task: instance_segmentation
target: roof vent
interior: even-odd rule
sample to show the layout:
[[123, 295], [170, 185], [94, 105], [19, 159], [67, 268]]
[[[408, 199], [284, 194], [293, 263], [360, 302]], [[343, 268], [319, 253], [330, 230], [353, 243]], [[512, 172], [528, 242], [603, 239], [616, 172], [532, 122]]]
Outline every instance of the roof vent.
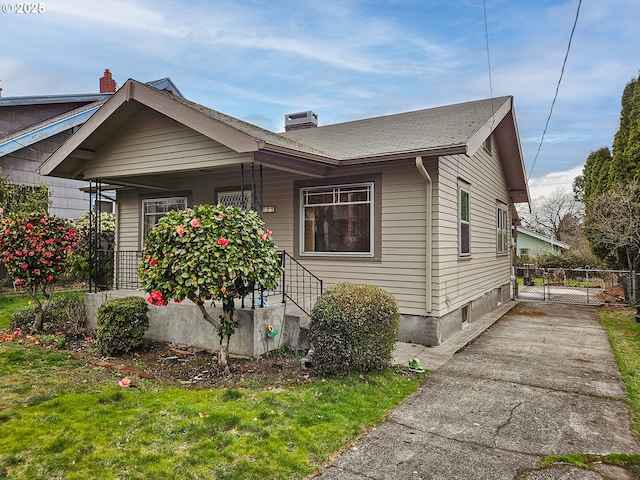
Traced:
[[289, 114], [285, 115], [285, 131], [315, 127], [319, 126], [318, 125], [318, 115], [310, 110], [305, 112], [301, 112]]

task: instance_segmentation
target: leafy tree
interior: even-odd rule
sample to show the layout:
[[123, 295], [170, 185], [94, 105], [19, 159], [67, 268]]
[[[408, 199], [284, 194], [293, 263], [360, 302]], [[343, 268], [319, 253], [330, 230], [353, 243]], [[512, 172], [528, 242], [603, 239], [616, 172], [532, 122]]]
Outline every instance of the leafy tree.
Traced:
[[551, 237], [568, 243], [579, 234], [583, 217], [583, 206], [570, 194], [561, 189], [556, 189], [548, 196], [532, 202], [532, 208], [531, 213], [521, 212], [523, 223], [526, 228]]
[[590, 198], [598, 195], [610, 189], [610, 176], [612, 157], [610, 149], [606, 146], [594, 152], [591, 152], [586, 161], [583, 171], [583, 175], [578, 177], [574, 181], [574, 191], [585, 203]]
[[613, 147], [613, 155], [610, 174], [612, 182], [612, 186], [618, 183], [640, 177], [640, 86], [639, 79], [633, 79], [625, 88], [622, 97], [621, 103], [622, 107], [621, 111], [620, 126], [615, 136]]
[[[234, 319], [235, 299], [246, 295], [255, 283], [265, 289], [275, 288], [276, 281], [282, 272], [276, 247], [262, 220], [256, 212], [227, 207], [221, 205], [200, 205], [188, 210], [170, 212], [162, 218], [146, 239], [139, 274], [144, 289], [149, 293], [148, 302], [162, 307], [172, 300], [179, 302], [187, 298], [197, 305], [206, 321], [214, 327], [220, 338], [219, 365], [227, 368], [229, 340], [239, 324]], [[216, 320], [206, 311], [205, 302], [217, 300], [223, 304], [223, 314]]]
[[637, 179], [626, 183], [620, 183], [615, 189], [601, 194], [591, 199], [587, 207], [588, 214], [587, 235], [597, 254], [603, 257], [607, 257], [615, 266], [632, 270], [640, 267], [640, 183]]
[[48, 211], [50, 202], [49, 199], [49, 192], [48, 187], [44, 184], [37, 186], [19, 185], [13, 184], [0, 177], [0, 217], [4, 211], [5, 216], [10, 213], [23, 214], [34, 212]]
[[99, 219], [100, 225], [100, 238], [95, 239], [96, 244], [101, 246], [101, 249], [109, 248], [113, 248], [115, 237], [115, 214], [107, 212], [97, 212], [87, 212], [75, 222], [75, 227], [77, 231], [76, 241], [78, 246], [74, 251], [69, 260], [70, 274], [76, 278], [87, 278], [89, 274], [90, 251], [89, 250], [91, 239], [90, 224], [92, 215], [100, 215]]
[[[9, 275], [13, 278], [15, 283], [25, 290], [35, 305], [36, 316], [35, 325], [36, 330], [42, 330], [44, 316], [50, 304], [56, 278], [65, 268], [67, 264], [67, 253], [76, 247], [75, 239], [76, 231], [66, 220], [43, 213], [22, 214], [14, 213], [3, 218], [0, 222], [0, 255]], [[37, 295], [41, 290], [46, 298], [43, 304]]]
[[640, 83], [637, 77], [626, 85], [621, 100], [621, 111], [619, 128], [614, 139], [612, 153], [606, 146], [590, 154], [586, 161], [581, 178], [576, 185], [574, 181], [574, 189], [578, 195], [583, 194], [585, 203], [588, 203], [590, 199], [612, 189], [621, 182], [626, 182], [635, 178], [640, 178]]

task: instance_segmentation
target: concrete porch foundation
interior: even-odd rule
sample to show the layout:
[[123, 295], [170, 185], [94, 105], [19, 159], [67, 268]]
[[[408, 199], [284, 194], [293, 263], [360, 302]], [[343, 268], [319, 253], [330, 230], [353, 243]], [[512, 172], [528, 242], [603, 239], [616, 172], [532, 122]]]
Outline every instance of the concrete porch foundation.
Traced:
[[[266, 307], [252, 309], [240, 307], [240, 302], [237, 303], [233, 317], [239, 321], [239, 327], [230, 339], [229, 351], [231, 355], [242, 357], [254, 358], [285, 346], [296, 349], [305, 349], [306, 334], [300, 330], [300, 320], [297, 316], [285, 315], [286, 304], [277, 301], [277, 297], [271, 297]], [[219, 350], [220, 340], [213, 326], [204, 320], [198, 307], [190, 301], [186, 300], [179, 304], [173, 303], [163, 307], [148, 305], [149, 327], [145, 337], [152, 340], [203, 348], [213, 352]], [[114, 290], [86, 295], [86, 304], [87, 326], [91, 328], [96, 327], [98, 309], [103, 302], [111, 299], [132, 296], [146, 297], [145, 292], [130, 290]], [[214, 319], [222, 314], [222, 305], [218, 303], [216, 307], [206, 307], [209, 313]], [[269, 324], [279, 332], [273, 338], [267, 335]]]

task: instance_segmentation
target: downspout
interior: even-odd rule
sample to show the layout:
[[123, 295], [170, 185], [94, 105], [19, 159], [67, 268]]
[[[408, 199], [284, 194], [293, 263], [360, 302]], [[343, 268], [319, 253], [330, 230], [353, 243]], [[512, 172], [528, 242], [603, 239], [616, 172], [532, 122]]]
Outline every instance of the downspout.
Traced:
[[416, 157], [416, 166], [425, 181], [425, 242], [426, 246], [425, 257], [425, 281], [426, 285], [425, 290], [426, 313], [432, 312], [432, 234], [431, 230], [432, 218], [432, 180], [423, 163], [422, 156]]

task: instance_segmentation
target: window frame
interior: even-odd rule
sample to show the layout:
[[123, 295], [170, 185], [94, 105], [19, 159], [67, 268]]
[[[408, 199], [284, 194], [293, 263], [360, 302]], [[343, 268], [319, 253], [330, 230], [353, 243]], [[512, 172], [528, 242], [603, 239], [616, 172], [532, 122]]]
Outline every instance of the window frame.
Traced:
[[[460, 258], [467, 258], [471, 257], [471, 199], [470, 184], [460, 180], [458, 184], [458, 253]], [[463, 193], [466, 194], [466, 203], [467, 201], [466, 210], [467, 218], [463, 220]], [[465, 231], [466, 229], [467, 243], [467, 251], [463, 251], [463, 235], [465, 235]]]
[[509, 253], [509, 236], [508, 213], [508, 209], [506, 205], [502, 203], [498, 203], [496, 206], [496, 253], [499, 255], [504, 255]]
[[[317, 257], [322, 258], [332, 257], [345, 258], [374, 258], [376, 250], [376, 212], [375, 201], [376, 197], [375, 190], [376, 190], [375, 181], [334, 183], [304, 186], [297, 188], [299, 199], [298, 234], [299, 236], [298, 243], [299, 247], [297, 250], [300, 257], [309, 258]], [[315, 205], [305, 203], [308, 192], [330, 190], [334, 198], [334, 202], [326, 203], [327, 206], [342, 205], [356, 205], [369, 204], [369, 251], [365, 252], [343, 252], [333, 251], [327, 252], [305, 251], [305, 208]], [[367, 187], [368, 198], [366, 201], [344, 202], [340, 202], [340, 188], [353, 188]]]
[[166, 202], [180, 200], [184, 200], [184, 209], [189, 208], [190, 201], [188, 195], [174, 195], [172, 196], [160, 197], [156, 197], [152, 196], [141, 198], [140, 205], [140, 235], [139, 240], [141, 246], [144, 246], [145, 241], [148, 234], [148, 231], [145, 235], [146, 217], [147, 215], [145, 209], [146, 204], [151, 202], [166, 201]]

